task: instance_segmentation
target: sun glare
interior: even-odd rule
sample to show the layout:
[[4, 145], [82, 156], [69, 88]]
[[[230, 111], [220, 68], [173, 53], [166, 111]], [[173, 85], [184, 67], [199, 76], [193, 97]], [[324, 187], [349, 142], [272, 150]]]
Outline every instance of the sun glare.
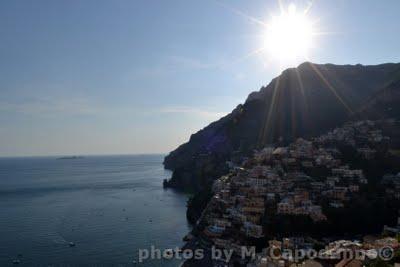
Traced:
[[307, 55], [312, 45], [313, 30], [311, 21], [307, 17], [305, 12], [298, 12], [296, 7], [294, 4], [290, 4], [287, 10], [283, 10], [279, 16], [274, 16], [269, 23], [266, 24], [266, 30], [264, 38], [264, 48], [269, 54], [269, 55], [282, 62], [294, 62], [303, 60], [307, 58]]

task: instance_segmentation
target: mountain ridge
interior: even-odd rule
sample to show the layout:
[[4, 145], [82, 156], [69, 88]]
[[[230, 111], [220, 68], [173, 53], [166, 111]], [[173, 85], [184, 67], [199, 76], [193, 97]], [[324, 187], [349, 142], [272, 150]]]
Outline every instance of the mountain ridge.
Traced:
[[207, 126], [191, 136], [188, 142], [184, 143], [165, 157], [164, 164], [165, 168], [172, 170], [173, 174], [167, 185], [181, 189], [198, 192], [209, 186], [211, 181], [226, 172], [226, 161], [238, 159], [251, 154], [254, 149], [276, 141], [288, 142], [297, 137], [310, 137], [315, 136], [342, 124], [356, 114], [371, 98], [389, 85], [400, 80], [400, 63], [387, 63], [376, 65], [349, 65], [317, 64], [305, 61], [296, 68], [290, 68], [285, 70], [268, 84], [257, 91], [250, 93], [245, 102], [237, 106], [232, 112]]

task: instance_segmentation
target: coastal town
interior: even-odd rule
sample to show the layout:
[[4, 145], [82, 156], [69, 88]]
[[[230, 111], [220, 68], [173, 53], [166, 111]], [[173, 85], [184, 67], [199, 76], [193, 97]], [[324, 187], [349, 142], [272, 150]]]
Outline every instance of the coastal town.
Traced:
[[[240, 166], [229, 161], [230, 172], [216, 180], [212, 185], [213, 196], [196, 225], [196, 245], [206, 247], [214, 247], [234, 251], [238, 257], [243, 247], [256, 246], [260, 248], [257, 259], [237, 259], [242, 266], [286, 266], [296, 262], [291, 257], [271, 258], [268, 250], [277, 248], [281, 251], [288, 248], [304, 249], [325, 248], [329, 255], [333, 255], [343, 248], [357, 248], [371, 254], [370, 250], [390, 247], [394, 251], [399, 250], [400, 214], [394, 225], [382, 225], [382, 234], [359, 236], [360, 240], [335, 239], [333, 235], [314, 237], [306, 233], [289, 236], [289, 233], [277, 233], [272, 230], [271, 221], [278, 217], [288, 218], [293, 217], [298, 224], [302, 220], [312, 225], [323, 225], [331, 220], [326, 210], [332, 211], [345, 209], [367, 191], [370, 181], [363, 168], [358, 168], [346, 160], [343, 149], [351, 150], [360, 162], [368, 163], [388, 154], [391, 141], [390, 137], [385, 135], [382, 129], [386, 127], [397, 127], [400, 123], [394, 120], [376, 121], [365, 120], [346, 123], [343, 127], [337, 128], [321, 136], [308, 140], [300, 138], [286, 146], [269, 146], [255, 152], [253, 156], [244, 159]], [[384, 188], [385, 198], [397, 203], [400, 198], [400, 173], [385, 173], [378, 183]], [[349, 262], [337, 261], [333, 266], [348, 266]], [[365, 264], [359, 259], [350, 266], [361, 266]], [[323, 263], [313, 261], [315, 267]], [[346, 221], [351, 218], [341, 218]], [[304, 259], [302, 267], [306, 263]]]

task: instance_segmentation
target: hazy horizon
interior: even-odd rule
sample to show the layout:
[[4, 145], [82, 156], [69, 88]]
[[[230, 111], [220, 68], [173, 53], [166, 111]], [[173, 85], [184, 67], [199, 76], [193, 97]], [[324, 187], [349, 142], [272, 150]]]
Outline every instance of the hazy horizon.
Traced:
[[[188, 140], [191, 135], [229, 112], [239, 104], [244, 102], [248, 94], [266, 85], [284, 69], [295, 66], [304, 61], [319, 63], [373, 65], [400, 61], [397, 44], [400, 40], [398, 11], [400, 7], [399, 1], [387, 1], [383, 4], [375, 1], [352, 1], [312, 2], [309, 13], [321, 35], [316, 36], [308, 60], [280, 64], [263, 54], [253, 53], [260, 45], [264, 29], [259, 25], [258, 20], [265, 22], [280, 9], [277, 1], [210, 1], [201, 2], [127, 1], [112, 2], [108, 1], [40, 1], [36, 2], [10, 1], [0, 3], [0, 30], [2, 34], [0, 72], [2, 77], [0, 81], [0, 157], [86, 155], [115, 155], [166, 154]], [[286, 5], [293, 3], [300, 9], [306, 8], [310, 1], [281, 1]]]
[[82, 157], [114, 157], [135, 156], [164, 156], [168, 154], [166, 153], [133, 153], [131, 154], [61, 154], [55, 155], [57, 154], [39, 155], [33, 155], [35, 154], [29, 155], [22, 155], [4, 156], [0, 156], [0, 158], [6, 159], [13, 158], [43, 158], [50, 158], [71, 157], [75, 157], [73, 156]]

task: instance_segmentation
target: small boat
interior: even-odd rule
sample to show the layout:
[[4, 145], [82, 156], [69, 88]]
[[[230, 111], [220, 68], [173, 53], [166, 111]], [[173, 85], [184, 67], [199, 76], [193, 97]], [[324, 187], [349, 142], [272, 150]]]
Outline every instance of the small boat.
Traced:
[[69, 247], [75, 247], [76, 246], [74, 242], [69, 242]]
[[13, 264], [19, 264], [22, 262], [18, 259], [14, 259], [13, 262]]
[[85, 157], [81, 156], [63, 156], [65, 157], [60, 157], [56, 159], [58, 160], [71, 160], [82, 159]]

